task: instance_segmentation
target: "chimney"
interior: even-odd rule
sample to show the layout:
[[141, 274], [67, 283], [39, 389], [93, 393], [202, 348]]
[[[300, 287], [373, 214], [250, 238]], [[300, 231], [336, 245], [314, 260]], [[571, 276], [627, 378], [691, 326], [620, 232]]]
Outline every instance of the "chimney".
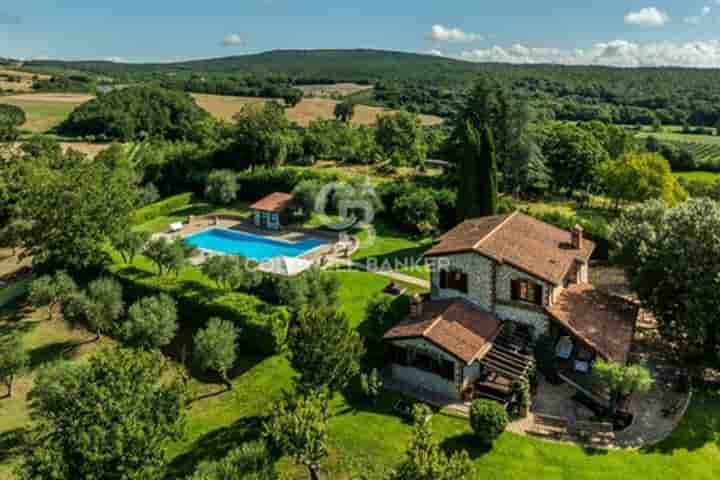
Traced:
[[413, 319], [422, 316], [423, 310], [423, 300], [420, 294], [416, 294], [411, 298], [410, 311], [410, 315]]
[[579, 225], [575, 225], [571, 230], [571, 244], [573, 249], [579, 250], [583, 248], [584, 238], [584, 229]]

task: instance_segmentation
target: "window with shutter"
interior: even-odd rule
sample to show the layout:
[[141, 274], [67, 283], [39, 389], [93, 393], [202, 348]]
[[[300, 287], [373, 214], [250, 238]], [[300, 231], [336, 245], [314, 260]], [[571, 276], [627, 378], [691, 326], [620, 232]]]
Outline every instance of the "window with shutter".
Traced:
[[535, 284], [534, 287], [534, 303], [538, 305], [543, 305], [543, 290], [542, 286]]
[[543, 305], [543, 288], [541, 285], [525, 280], [511, 280], [511, 299], [515, 301], [521, 301], [539, 305]]

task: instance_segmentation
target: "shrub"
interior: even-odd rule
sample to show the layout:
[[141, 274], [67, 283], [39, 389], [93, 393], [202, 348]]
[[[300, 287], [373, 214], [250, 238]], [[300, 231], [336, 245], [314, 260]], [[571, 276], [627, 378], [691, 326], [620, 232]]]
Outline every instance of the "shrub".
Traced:
[[481, 442], [489, 445], [504, 432], [509, 422], [508, 416], [504, 407], [498, 403], [490, 400], [474, 400], [471, 406], [470, 413], [470, 424], [475, 434]]
[[396, 201], [393, 207], [393, 216], [407, 229], [425, 235], [432, 233], [438, 228], [439, 221], [438, 216], [438, 207], [432, 195], [426, 190], [419, 190], [400, 196]]

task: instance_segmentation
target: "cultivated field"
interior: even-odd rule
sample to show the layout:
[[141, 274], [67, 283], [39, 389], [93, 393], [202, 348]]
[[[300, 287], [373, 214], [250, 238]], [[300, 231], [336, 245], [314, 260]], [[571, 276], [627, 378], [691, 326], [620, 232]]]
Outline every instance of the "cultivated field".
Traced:
[[[250, 103], [258, 103], [266, 101], [258, 98], [223, 96], [204, 94], [192, 94], [198, 104], [218, 118], [229, 121], [246, 105]], [[288, 110], [288, 117], [293, 121], [304, 126], [308, 125], [311, 121], [319, 119], [334, 119], [334, 110], [337, 102], [329, 99], [313, 98], [307, 98], [295, 107]], [[392, 111], [387, 109], [358, 105], [353, 120], [357, 124], [373, 124], [380, 115]], [[427, 125], [440, 124], [443, 120], [439, 117], [428, 115], [420, 115], [422, 122]]]
[[[28, 93], [0, 97], [0, 103], [12, 104], [21, 107], [26, 112], [28, 119], [26, 123], [22, 128], [33, 133], [44, 133], [61, 123], [72, 111], [76, 106], [93, 99], [94, 95], [84, 94], [50, 93]], [[204, 94], [192, 94], [198, 105], [208, 111], [217, 118], [228, 121], [232, 121], [234, 115], [241, 111], [244, 106], [253, 103], [264, 103], [266, 99], [251, 97], [224, 96]], [[329, 99], [316, 98], [304, 99], [298, 106], [288, 110], [288, 117], [293, 121], [306, 127], [311, 121], [318, 119], [334, 119], [334, 109], [337, 102]], [[380, 115], [392, 111], [387, 109], [358, 105], [353, 122], [357, 124], [373, 124]], [[420, 115], [422, 122], [427, 125], [440, 124], [443, 120], [439, 117], [428, 115]]]
[[677, 131], [663, 131], [665, 132], [653, 133], [643, 132], [638, 134], [638, 138], [646, 138], [652, 136], [656, 138], [660, 141], [688, 151], [695, 155], [700, 165], [715, 169], [720, 168], [720, 137], [711, 135], [704, 135], [684, 134]]
[[22, 128], [34, 133], [44, 133], [61, 123], [72, 111], [76, 106], [86, 102], [95, 97], [85, 94], [43, 93], [29, 93], [27, 94], [22, 94], [0, 97], [0, 103], [15, 105], [23, 109], [26, 113], [27, 117], [27, 121]]
[[371, 85], [362, 85], [354, 83], [337, 83], [339, 84], [325, 85], [308, 85], [298, 86], [297, 88], [303, 91], [306, 97], [337, 98], [346, 96], [372, 89], [375, 88]]
[[[0, 69], [0, 91], [27, 92], [32, 91], [33, 79], [35, 75], [31, 73], [7, 69]], [[13, 82], [7, 81], [6, 77], [21, 77], [21, 82]], [[43, 79], [47, 79], [50, 77], [46, 75], [37, 75], [38, 78]]]
[[703, 171], [695, 171], [691, 172], [675, 172], [674, 175], [679, 178], [689, 181], [694, 181], [713, 184], [720, 181], [720, 173]]

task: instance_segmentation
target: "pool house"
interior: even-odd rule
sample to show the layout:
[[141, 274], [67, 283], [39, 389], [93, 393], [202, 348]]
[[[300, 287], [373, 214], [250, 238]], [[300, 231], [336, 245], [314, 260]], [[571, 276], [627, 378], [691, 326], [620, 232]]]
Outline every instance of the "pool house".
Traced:
[[279, 230], [287, 221], [288, 216], [287, 213], [292, 205], [294, 198], [292, 195], [280, 192], [275, 192], [261, 199], [250, 206], [250, 208], [253, 212], [253, 220], [256, 227], [269, 230]]

